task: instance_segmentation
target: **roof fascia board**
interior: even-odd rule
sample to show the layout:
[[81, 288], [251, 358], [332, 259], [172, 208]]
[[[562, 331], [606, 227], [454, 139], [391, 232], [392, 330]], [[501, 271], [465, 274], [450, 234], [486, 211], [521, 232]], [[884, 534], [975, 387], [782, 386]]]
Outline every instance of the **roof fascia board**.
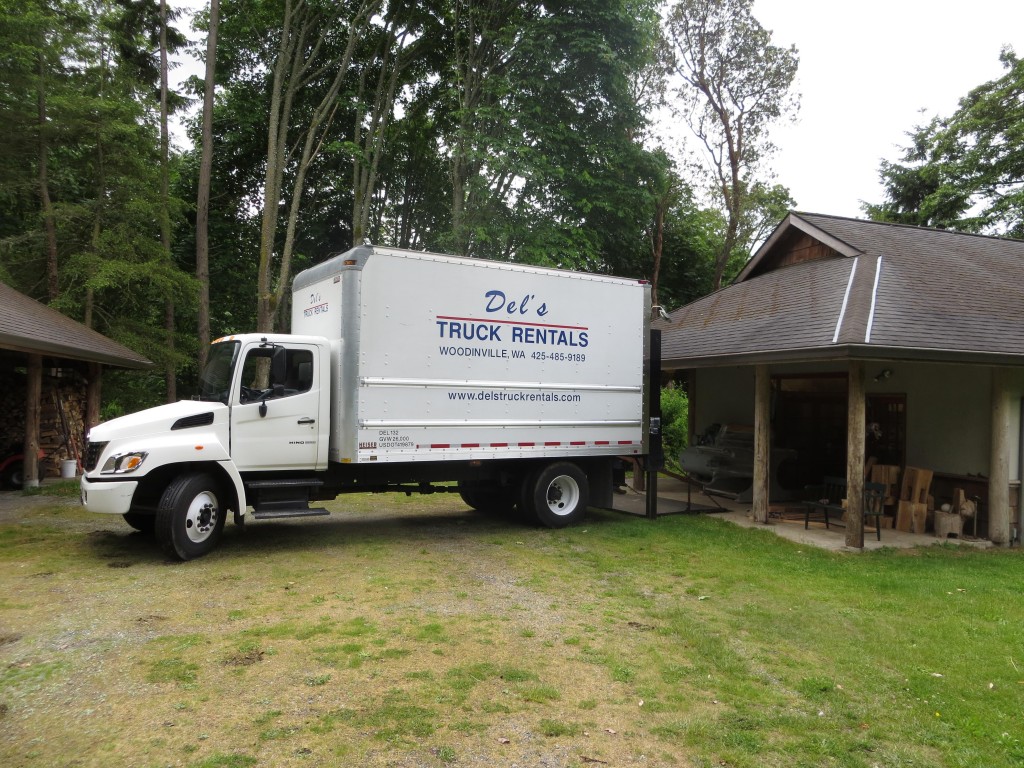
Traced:
[[34, 355], [85, 362], [99, 363], [115, 367], [134, 369], [148, 369], [154, 367], [153, 363], [146, 358], [132, 359], [94, 351], [83, 351], [75, 348], [44, 342], [33, 342], [34, 346], [30, 347], [18, 343], [21, 339], [4, 334], [0, 334], [0, 349], [28, 355]]
[[1024, 367], [1024, 355], [1008, 355], [999, 353], [969, 352], [955, 350], [882, 347], [870, 345], [857, 344], [815, 349], [797, 349], [676, 359], [665, 357], [662, 362], [664, 370], [752, 366], [762, 364], [788, 364], [812, 362], [816, 363], [829, 361], [874, 360], [890, 362], [911, 362], [1010, 367]]
[[744, 281], [763, 259], [768, 255], [787, 232], [790, 226], [810, 236], [844, 256], [851, 257], [862, 255], [862, 251], [855, 248], [803, 219], [796, 213], [791, 211], [754, 255], [741, 272], [737, 276], [733, 283], [738, 283]]

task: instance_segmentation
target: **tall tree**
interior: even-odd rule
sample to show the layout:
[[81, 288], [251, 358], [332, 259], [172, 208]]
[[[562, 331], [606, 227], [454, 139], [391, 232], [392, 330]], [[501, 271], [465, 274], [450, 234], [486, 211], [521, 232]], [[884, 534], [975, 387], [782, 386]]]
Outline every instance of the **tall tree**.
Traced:
[[0, 149], [0, 195], [5, 214], [0, 219], [0, 245], [5, 250], [17, 250], [25, 259], [6, 259], [5, 279], [17, 282], [19, 275], [8, 272], [24, 263], [26, 276], [44, 277], [45, 291], [39, 293], [52, 302], [58, 298], [60, 290], [58, 227], [58, 204], [52, 171], [54, 141], [58, 142], [63, 129], [60, 120], [62, 106], [69, 87], [71, 73], [67, 63], [76, 61], [78, 37], [85, 25], [84, 15], [76, 3], [62, 0], [32, 0], [18, 3], [4, 0], [0, 6], [0, 130], [5, 138]]
[[957, 109], [949, 118], [935, 118], [910, 133], [911, 145], [905, 149], [901, 163], [882, 162], [880, 173], [886, 192], [886, 201], [877, 205], [867, 205], [863, 208], [873, 219], [1017, 237], [1024, 237], [1024, 132], [1024, 62], [1008, 47], [999, 54], [1005, 71], [1001, 77], [978, 86], [961, 99]]
[[668, 34], [674, 71], [684, 83], [677, 91], [688, 123], [703, 150], [714, 179], [714, 193], [725, 215], [725, 235], [715, 259], [715, 288], [720, 287], [725, 270], [737, 247], [743, 245], [741, 226], [764, 160], [773, 150], [768, 133], [771, 125], [797, 108], [797, 97], [790, 91], [799, 64], [795, 48], [784, 49], [771, 43], [771, 34], [751, 15], [752, 0], [678, 0], [668, 14]]
[[59, 281], [58, 250], [55, 213], [50, 193], [49, 170], [49, 131], [47, 109], [47, 63], [45, 54], [41, 48], [38, 54], [37, 85], [38, 147], [39, 189], [42, 217], [44, 224], [46, 244], [46, 266], [48, 297], [51, 302], [59, 297]]
[[[160, 165], [161, 169], [160, 192], [161, 201], [160, 215], [161, 244], [164, 251], [164, 256], [170, 263], [171, 257], [170, 154], [170, 146], [168, 122], [169, 112], [168, 97], [169, 93], [168, 30], [168, 12], [166, 0], [159, 0], [159, 25], [160, 151]], [[172, 354], [165, 363], [166, 400], [170, 403], [177, 402], [177, 382], [176, 365], [173, 355], [175, 347], [175, 305], [172, 297], [168, 295], [165, 299], [165, 328], [167, 345]]]
[[429, 77], [429, 71], [423, 65], [431, 49], [436, 48], [441, 31], [441, 19], [428, 7], [415, 4], [388, 3], [380, 23], [369, 28], [362, 60], [355, 65], [359, 71], [354, 103], [352, 142], [353, 191], [352, 237], [354, 243], [362, 242], [367, 233], [382, 161], [387, 151], [388, 131], [396, 111], [400, 88], [413, 87], [416, 77]]
[[642, 243], [647, 201], [633, 170], [648, 162], [638, 140], [643, 119], [631, 92], [631, 75], [647, 61], [643, 35], [654, 12], [653, 3], [605, 0], [523, 3], [480, 0], [455, 4], [452, 22], [451, 97], [449, 141], [452, 175], [452, 233], [450, 247], [457, 252], [600, 270], [620, 242]]
[[[275, 329], [290, 276], [296, 228], [308, 170], [321, 149], [337, 112], [339, 93], [348, 73], [355, 47], [367, 30], [380, 6], [380, 0], [354, 0], [350, 3], [318, 2], [311, 0], [284, 0], [283, 15], [274, 58], [270, 64], [270, 109], [266, 158], [257, 294], [257, 331], [271, 331]], [[282, 203], [285, 208], [285, 236], [274, 280], [274, 253]], [[314, 101], [309, 113], [293, 123], [293, 108], [302, 91]], [[296, 163], [288, 196], [283, 195], [286, 165]]]
[[[0, 67], [0, 119], [15, 130], [0, 147], [0, 167], [20, 171], [0, 176], [0, 199], [4, 200], [5, 216], [0, 217], [0, 254], [5, 279], [34, 297], [52, 296], [52, 242], [56, 242], [58, 296], [51, 300], [54, 307], [137, 349], [160, 364], [181, 362], [181, 355], [169, 348], [163, 308], [168, 297], [187, 305], [188, 283], [168, 258], [162, 244], [160, 223], [165, 211], [177, 212], [178, 202], [161, 194], [157, 95], [159, 71], [154, 58], [159, 30], [157, 4], [96, 0], [88, 5], [71, 0], [34, 0], [0, 4], [0, 55], [9, 66]], [[40, 203], [39, 184], [45, 176], [50, 208]]]
[[659, 287], [661, 268], [664, 251], [666, 216], [679, 199], [682, 192], [682, 183], [671, 167], [667, 156], [662, 153], [660, 157], [662, 161], [652, 185], [651, 192], [653, 203], [653, 212], [649, 233], [650, 246], [652, 262], [651, 277], [652, 302], [657, 307], [662, 306], [659, 296]]
[[201, 121], [201, 150], [197, 196], [196, 221], [196, 274], [199, 290], [197, 313], [197, 330], [199, 350], [199, 371], [205, 368], [209, 345], [211, 340], [210, 317], [209, 232], [209, 212], [213, 149], [213, 118], [216, 66], [217, 37], [219, 24], [219, 0], [211, 0], [207, 25], [207, 32], [202, 116]]

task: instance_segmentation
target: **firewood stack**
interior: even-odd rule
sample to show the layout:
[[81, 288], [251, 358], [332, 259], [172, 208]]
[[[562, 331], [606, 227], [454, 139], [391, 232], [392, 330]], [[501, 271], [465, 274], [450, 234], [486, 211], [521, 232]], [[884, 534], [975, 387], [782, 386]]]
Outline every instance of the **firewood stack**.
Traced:
[[[40, 447], [46, 455], [40, 462], [40, 477], [59, 477], [62, 461], [73, 459], [79, 464], [84, 453], [86, 394], [85, 384], [76, 377], [62, 377], [44, 376], [43, 380], [40, 419]], [[14, 449], [19, 453], [25, 437], [25, 377], [13, 372], [0, 375], [0, 450]]]

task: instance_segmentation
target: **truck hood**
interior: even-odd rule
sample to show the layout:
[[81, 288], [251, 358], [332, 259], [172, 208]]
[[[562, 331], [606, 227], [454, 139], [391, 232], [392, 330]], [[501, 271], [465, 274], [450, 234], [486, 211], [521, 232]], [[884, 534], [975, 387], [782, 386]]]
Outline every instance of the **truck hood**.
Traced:
[[[127, 437], [142, 437], [155, 434], [165, 434], [171, 430], [211, 424], [219, 420], [218, 416], [227, 412], [228, 407], [222, 403], [214, 402], [187, 400], [151, 408], [108, 421], [91, 428], [88, 436], [89, 442], [105, 442]], [[211, 418], [203, 419], [208, 413]]]

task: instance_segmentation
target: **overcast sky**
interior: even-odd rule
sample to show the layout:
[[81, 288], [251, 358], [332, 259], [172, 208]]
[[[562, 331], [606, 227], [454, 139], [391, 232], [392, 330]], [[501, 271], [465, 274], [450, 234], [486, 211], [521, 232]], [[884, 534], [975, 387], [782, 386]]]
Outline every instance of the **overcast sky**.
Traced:
[[850, 3], [831, 0], [754, 0], [754, 16], [772, 33], [775, 45], [796, 45], [800, 60], [796, 83], [802, 101], [797, 123], [772, 131], [780, 150], [773, 164], [778, 182], [788, 187], [800, 211], [861, 217], [860, 201], [881, 202], [883, 193], [877, 178], [880, 159], [899, 160], [900, 147], [908, 143], [905, 134], [934, 115], [949, 116], [956, 108], [958, 100], [973, 88], [1005, 73], [998, 59], [1001, 46], [1010, 45], [1018, 55], [1024, 55], [1024, 0], [859, 0]]

